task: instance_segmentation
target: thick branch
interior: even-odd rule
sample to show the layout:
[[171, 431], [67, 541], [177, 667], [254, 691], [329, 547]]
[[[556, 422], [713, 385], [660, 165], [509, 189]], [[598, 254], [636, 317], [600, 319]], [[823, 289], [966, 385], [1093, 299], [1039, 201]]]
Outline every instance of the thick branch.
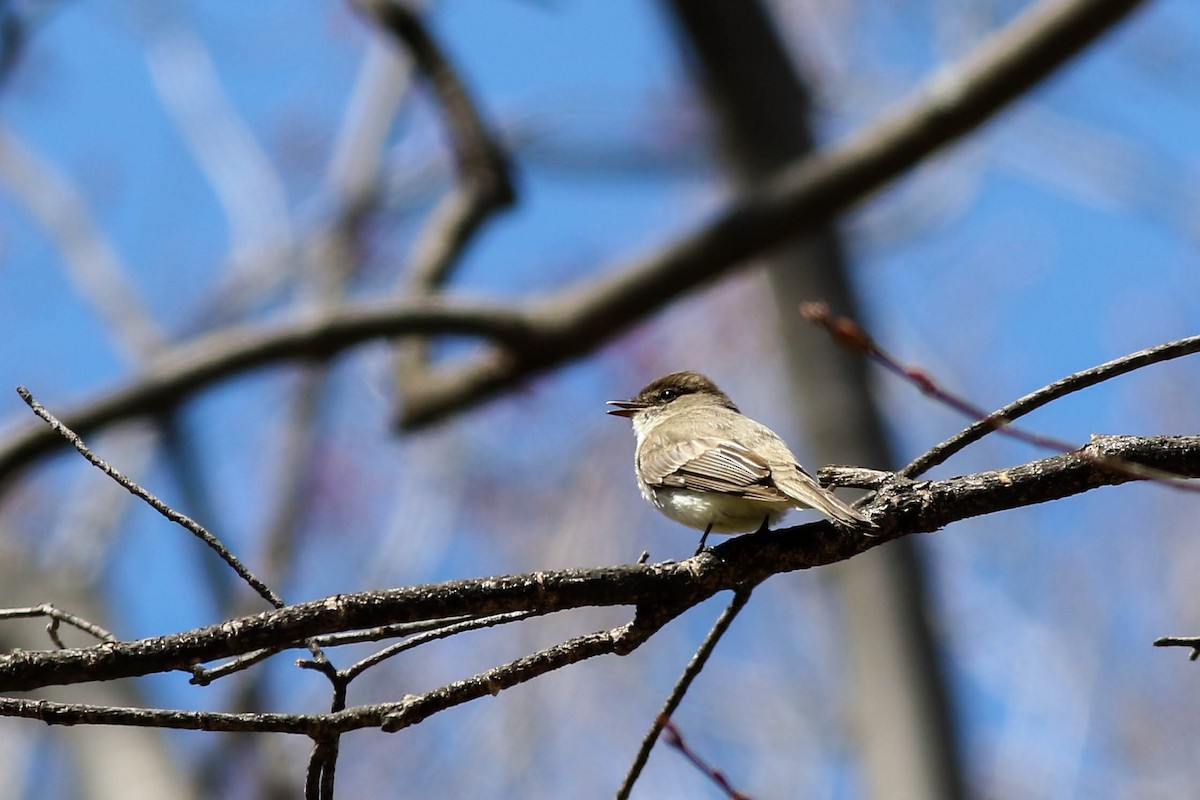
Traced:
[[411, 269], [411, 284], [423, 292], [440, 286], [473, 235], [492, 213], [513, 204], [516, 197], [507, 157], [497, 137], [490, 130], [458, 71], [415, 13], [400, 3], [392, 0], [354, 0], [355, 4], [365, 12], [409, 54], [432, 90], [443, 118], [453, 153], [459, 186], [438, 209], [431, 224], [421, 237]]
[[[414, 12], [398, 2], [391, 0], [354, 0], [355, 5], [361, 8], [402, 45], [427, 81], [437, 100], [450, 140], [460, 182], [470, 185], [480, 196], [477, 201], [489, 210], [510, 205], [516, 198], [510, 174], [508, 160], [497, 136], [493, 135], [457, 70]], [[436, 270], [437, 266], [425, 265], [425, 270]], [[428, 276], [435, 283], [436, 277]]]
[[1104, 468], [1095, 459], [1118, 458], [1189, 476], [1200, 476], [1200, 436], [1152, 437], [1096, 436], [1085, 456], [1066, 454], [1011, 468], [933, 482], [898, 481], [883, 487], [868, 511], [880, 525], [877, 535], [852, 534], [823, 522], [733, 539], [697, 557], [680, 562], [544, 572], [343, 595], [284, 608], [170, 636], [57, 651], [22, 651], [0, 657], [0, 691], [26, 690], [44, 686], [129, 677], [189, 667], [195, 663], [296, 643], [317, 635], [360, 628], [469, 614], [476, 616], [528, 610], [547, 612], [589, 606], [635, 605], [641, 614], [649, 610], [686, 608], [724, 590], [753, 586], [774, 574], [824, 565], [844, 560], [902, 535], [933, 531], [960, 519], [1047, 501], [1134, 479]]
[[[415, 428], [477, 403], [533, 373], [587, 353], [688, 290], [790, 238], [803, 235], [878, 188], [943, 145], [986, 120], [1023, 91], [1062, 64], [1137, 6], [1141, 0], [1074, 0], [1064, 3], [1046, 1], [994, 36], [963, 64], [937, 77], [902, 109], [836, 148], [796, 164], [734, 204], [709, 225], [653, 255], [581, 287], [570, 289], [526, 308], [475, 303], [423, 300], [418, 304], [366, 304], [315, 317], [272, 325], [236, 327], [164, 353], [147, 373], [61, 417], [62, 422], [83, 435], [108, 424], [168, 408], [200, 388], [248, 370], [282, 360], [327, 357], [372, 338], [438, 334], [479, 335], [505, 345], [465, 364], [435, 371], [409, 389], [402, 425]], [[16, 470], [61, 444], [50, 430], [30, 425], [0, 441], [0, 485]]]
[[440, 370], [409, 389], [400, 425], [414, 429], [480, 402], [529, 375], [591, 351], [686, 292], [784, 242], [811, 233], [939, 149], [977, 127], [1073, 57], [1138, 6], [1142, 0], [1044, 0], [980, 46], [960, 64], [942, 70], [900, 108], [838, 146], [793, 164], [729, 207], [713, 222], [653, 255], [605, 274], [609, 276], [544, 303], [540, 312], [546, 331], [537, 350], [523, 352], [518, 360], [498, 352]]
[[[451, 301], [429, 298], [417, 303], [361, 303], [274, 324], [234, 326], [163, 353], [134, 380], [59, 416], [63, 424], [82, 435], [119, 421], [170, 409], [199, 389], [255, 368], [285, 360], [324, 359], [370, 339], [425, 334], [455, 334], [490, 338], [519, 347], [531, 336], [529, 321], [521, 311], [495, 304], [467, 301]], [[20, 468], [64, 443], [54, 431], [37, 424], [22, 427], [0, 441], [0, 485]]]

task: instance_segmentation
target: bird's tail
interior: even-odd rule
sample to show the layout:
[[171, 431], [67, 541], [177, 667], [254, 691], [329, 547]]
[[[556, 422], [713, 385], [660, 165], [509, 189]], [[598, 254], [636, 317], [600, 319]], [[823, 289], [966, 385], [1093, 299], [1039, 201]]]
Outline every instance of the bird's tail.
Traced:
[[774, 475], [776, 486], [795, 501], [804, 506], [814, 508], [835, 521], [852, 526], [864, 525], [875, 528], [874, 523], [860, 512], [851, 507], [822, 486], [800, 466], [782, 481], [779, 475]]

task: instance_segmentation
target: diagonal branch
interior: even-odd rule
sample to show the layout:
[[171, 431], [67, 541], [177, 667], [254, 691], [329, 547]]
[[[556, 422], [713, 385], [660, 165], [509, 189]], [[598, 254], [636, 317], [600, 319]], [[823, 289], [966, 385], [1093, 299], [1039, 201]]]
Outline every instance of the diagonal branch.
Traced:
[[221, 541], [193, 519], [175, 510], [95, 454], [76, 433], [64, 425], [31, 396], [29, 391], [23, 387], [18, 387], [17, 392], [37, 416], [47, 423], [49, 429], [61, 436], [69, 443], [87, 460], [132, 494], [136, 496], [165, 518], [187, 530], [212, 550], [266, 601], [278, 609], [286, 604], [280, 597], [253, 574]]
[[1192, 336], [1148, 348], [1070, 375], [1022, 397], [990, 414], [983, 416], [964, 430], [930, 449], [901, 470], [899, 474], [913, 479], [945, 461], [953, 455], [992, 432], [1033, 411], [1057, 399], [1143, 367], [1200, 352], [1200, 336]]
[[531, 375], [590, 352], [686, 292], [784, 242], [812, 232], [937, 151], [977, 127], [1071, 59], [1137, 7], [1142, 0], [1043, 0], [990, 38], [959, 64], [939, 71], [901, 107], [835, 147], [793, 164], [730, 206], [712, 222], [654, 254], [617, 269], [590, 284], [554, 298], [543, 307], [551, 329], [537, 350], [521, 352], [516, 359], [500, 351], [439, 370], [409, 392], [400, 425], [414, 429], [475, 405]]
[[[488, 126], [459, 73], [416, 13], [394, 0], [354, 0], [354, 4], [366, 13], [410, 54], [416, 67], [432, 90], [449, 136], [455, 166], [456, 184], [435, 208], [417, 239], [403, 287], [411, 298], [435, 293], [448, 281], [466, 249], [494, 213], [510, 207], [517, 199], [508, 159], [499, 139]], [[396, 390], [402, 395], [425, 371], [429, 356], [429, 342], [423, 338], [401, 343], [397, 349]]]
[[[136, 379], [59, 416], [63, 424], [82, 435], [119, 421], [169, 409], [203, 387], [256, 368], [286, 360], [324, 359], [370, 339], [426, 334], [446, 334], [492, 338], [519, 348], [531, 337], [531, 321], [526, 313], [494, 303], [426, 299], [418, 303], [361, 303], [311, 314], [282, 323], [234, 326], [162, 352]], [[62, 444], [54, 432], [36, 425], [24, 426], [0, 440], [0, 485], [20, 468]]]
[[[474, 361], [433, 371], [409, 392], [402, 425], [416, 428], [483, 401], [527, 376], [588, 353], [685, 292], [788, 239], [800, 236], [891, 180], [940, 147], [979, 124], [1123, 18], [1141, 0], [1071, 0], [1065, 3], [1044, 2], [998, 33], [966, 62], [938, 77], [904, 107], [838, 147], [796, 164], [737, 202], [709, 225], [648, 257], [591, 282], [522, 307], [423, 298], [413, 303], [357, 305], [327, 314], [273, 325], [235, 327], [165, 353], [147, 373], [63, 416], [63, 422], [83, 435], [109, 423], [169, 408], [195, 390], [244, 371], [286, 359], [326, 357], [370, 339], [408, 335], [465, 334], [493, 338], [501, 345]], [[0, 484], [17, 469], [59, 445], [52, 433], [29, 426], [0, 441]]]
[[507, 157], [499, 142], [485, 123], [476, 103], [453, 65], [415, 12], [395, 0], [353, 0], [353, 4], [370, 16], [375, 23], [392, 35], [412, 57], [416, 67], [426, 80], [438, 102], [450, 140], [459, 186], [434, 213], [433, 220], [418, 243], [410, 279], [422, 291], [428, 291], [442, 284], [464, 247], [491, 213], [511, 205], [516, 197]]
[[645, 737], [616, 795], [617, 800], [627, 800], [646, 763], [655, 744], [696, 677], [702, 670], [720, 640], [748, 601], [751, 593], [749, 589], [736, 591], [733, 599], [715, 623], [682, 674]]

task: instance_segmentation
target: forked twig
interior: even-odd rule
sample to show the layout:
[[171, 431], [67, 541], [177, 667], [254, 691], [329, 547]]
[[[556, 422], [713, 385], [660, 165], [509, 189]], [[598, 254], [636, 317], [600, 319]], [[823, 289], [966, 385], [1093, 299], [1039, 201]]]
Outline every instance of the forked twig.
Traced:
[[47, 625], [47, 632], [54, 644], [60, 649], [66, 648], [58, 634], [58, 630], [61, 624], [66, 624], [92, 636], [103, 642], [114, 642], [119, 641], [114, 635], [102, 627], [80, 617], [63, 611], [48, 603], [31, 607], [0, 609], [0, 620], [43, 617], [47, 617], [50, 621]]
[[1200, 492], [1200, 485], [1178, 474], [1148, 466], [1087, 453], [1079, 445], [1054, 437], [1030, 432], [1012, 425], [1012, 420], [1062, 396], [1148, 364], [1200, 351], [1200, 335], [1161, 345], [1070, 376], [1033, 393], [998, 411], [990, 413], [944, 388], [922, 368], [904, 365], [886, 351], [855, 321], [847, 317], [832, 315], [826, 303], [809, 302], [801, 304], [800, 313], [809, 321], [823, 328], [843, 347], [863, 354], [890, 371], [916, 386], [921, 392], [975, 420], [971, 426], [951, 439], [938, 445], [897, 473], [898, 477], [911, 479], [944, 460], [954, 453], [993, 431], [1036, 446], [1062, 453], [1076, 453], [1114, 471], [1187, 491]]
[[435, 619], [381, 626], [313, 637], [304, 642], [296, 641], [273, 647], [253, 651], [211, 668], [197, 666], [193, 671], [191, 683], [202, 686], [245, 669], [285, 650], [315, 646], [324, 648], [412, 635], [441, 629], [473, 618], [465, 615], [442, 619]]
[[[449, 138], [455, 167], [456, 184], [433, 210], [413, 249], [403, 288], [412, 297], [433, 294], [446, 283], [467, 247], [494, 213], [511, 206], [516, 198], [507, 154], [488, 124], [460, 74], [416, 12], [393, 0], [353, 0], [366, 13], [412, 57], [414, 65], [432, 91]], [[397, 344], [397, 391], [402, 392], [422, 374], [427, 365], [430, 343], [424, 338]]]
[[533, 610], [501, 614], [463, 621], [415, 635], [405, 640], [392, 645], [365, 658], [338, 672], [339, 676], [348, 682], [359, 676], [366, 670], [391, 657], [424, 644], [468, 631], [486, 628], [540, 616], [540, 611]]
[[736, 591], [733, 599], [717, 620], [682, 674], [643, 740], [636, 756], [616, 795], [617, 800], [627, 800], [649, 757], [650, 752], [665, 726], [670, 725], [670, 719], [695, 678], [700, 672], [718, 643], [749, 599], [752, 589], [744, 588]]
[[1033, 392], [981, 418], [956, 435], [935, 446], [901, 470], [899, 474], [913, 478], [944, 462], [951, 456], [983, 437], [1000, 425], [1010, 422], [1059, 398], [1143, 367], [1200, 352], [1200, 336], [1192, 336], [1165, 343], [1136, 352], [1070, 375]]

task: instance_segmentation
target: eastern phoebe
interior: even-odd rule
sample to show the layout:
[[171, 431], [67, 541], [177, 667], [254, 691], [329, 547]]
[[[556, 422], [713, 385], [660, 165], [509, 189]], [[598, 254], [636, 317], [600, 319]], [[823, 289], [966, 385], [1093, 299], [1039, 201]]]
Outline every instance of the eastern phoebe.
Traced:
[[874, 526], [871, 521], [824, 489], [799, 463], [782, 439], [767, 427], [741, 414], [735, 403], [708, 378], [696, 372], [684, 371], [669, 374], [650, 383], [632, 400], [607, 402], [614, 407], [606, 413], [630, 418], [636, 438], [635, 468], [642, 495], [669, 518], [704, 532], [697, 552], [701, 551], [710, 532], [723, 534], [763, 530], [792, 508], [814, 508], [841, 524]]

